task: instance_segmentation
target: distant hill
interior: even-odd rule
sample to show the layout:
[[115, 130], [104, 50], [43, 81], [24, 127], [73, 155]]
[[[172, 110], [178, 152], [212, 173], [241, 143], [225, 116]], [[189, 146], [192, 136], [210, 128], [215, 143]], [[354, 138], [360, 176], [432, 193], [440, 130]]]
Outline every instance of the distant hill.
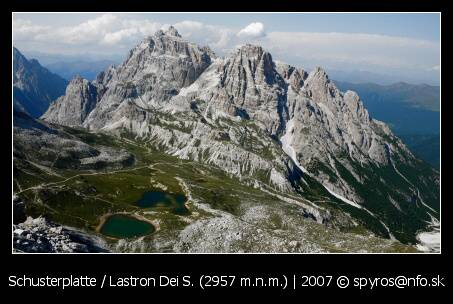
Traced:
[[389, 73], [385, 73], [361, 70], [344, 70], [328, 69], [329, 75], [331, 79], [335, 79], [339, 81], [357, 84], [362, 84], [369, 83], [376, 84], [384, 86], [391, 85], [399, 82], [404, 81], [408, 83], [417, 85], [425, 83], [434, 86], [438, 86], [440, 82], [438, 73], [433, 71], [426, 73], [426, 75], [418, 76], [401, 75]]
[[34, 117], [39, 117], [46, 111], [50, 103], [65, 93], [65, 90], [68, 83], [66, 80], [42, 67], [38, 61], [34, 59], [28, 60], [18, 49], [14, 48], [13, 53], [13, 101], [14, 109], [20, 111], [24, 112]]
[[94, 80], [98, 74], [102, 71], [106, 70], [110, 65], [115, 64], [115, 62], [111, 60], [100, 60], [98, 61], [61, 61], [53, 63], [46, 65], [49, 70], [59, 75], [67, 80], [71, 80], [73, 78], [77, 75], [89, 80]]
[[400, 82], [389, 85], [381, 85], [374, 83], [355, 83], [335, 81], [336, 85], [342, 90], [346, 90], [348, 89], [356, 91], [366, 103], [396, 103], [404, 103], [411, 107], [425, 110], [436, 111], [440, 111], [440, 90], [439, 86], [433, 86], [425, 84], [416, 85]]
[[400, 135], [400, 137], [403, 141], [416, 156], [424, 160], [429, 163], [434, 167], [439, 170], [440, 166], [440, 143], [439, 134], [427, 135], [422, 135], [417, 134], [413, 135]]

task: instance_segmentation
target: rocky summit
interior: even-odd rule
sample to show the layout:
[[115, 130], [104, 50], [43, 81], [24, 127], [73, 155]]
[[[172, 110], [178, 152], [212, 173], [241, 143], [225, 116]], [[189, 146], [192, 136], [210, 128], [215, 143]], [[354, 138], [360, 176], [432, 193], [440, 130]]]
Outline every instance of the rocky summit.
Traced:
[[[49, 129], [55, 129], [69, 140], [81, 142], [94, 150], [125, 158], [127, 149], [137, 161], [131, 163], [123, 162], [120, 167], [147, 165], [146, 186], [139, 185], [140, 175], [126, 175], [121, 178], [131, 183], [130, 193], [151, 187], [182, 192], [189, 198], [186, 204], [191, 214], [176, 216], [182, 228], [166, 230], [165, 219], [157, 215], [159, 210], [142, 211], [139, 215], [152, 221], [158, 227], [152, 239], [119, 240], [113, 250], [128, 251], [160, 251], [166, 248], [171, 251], [282, 251], [311, 252], [343, 250], [348, 251], [363, 251], [365, 245], [375, 251], [410, 250], [417, 241], [417, 234], [427, 229], [432, 221], [439, 218], [439, 173], [415, 157], [384, 123], [372, 118], [355, 91], [341, 92], [320, 66], [311, 71], [275, 61], [270, 53], [256, 45], [243, 45], [226, 57], [218, 57], [208, 48], [186, 41], [174, 27], [146, 38], [131, 50], [122, 65], [109, 67], [92, 82], [77, 77], [70, 82], [64, 95], [53, 102], [41, 118]], [[116, 201], [139, 199], [135, 195], [125, 196], [123, 186], [113, 181], [109, 185], [115, 192], [105, 196], [101, 193], [104, 186], [86, 178], [76, 186], [63, 183], [66, 192], [80, 197], [82, 184], [92, 182], [97, 194], [83, 194], [84, 200], [102, 199], [113, 206], [95, 212], [99, 217], [81, 222], [75, 219], [68, 221], [95, 231], [101, 217], [111, 213]], [[45, 196], [42, 187], [33, 190], [43, 203], [61, 194], [62, 189], [48, 188]], [[23, 142], [22, 149], [32, 140], [23, 140], [23, 133], [32, 136], [18, 126], [15, 140]], [[36, 165], [45, 167], [48, 175], [62, 173], [43, 161]], [[85, 164], [87, 156], [75, 157], [70, 158], [78, 164]], [[108, 136], [108, 141], [87, 140], [91, 136]], [[225, 179], [225, 184], [215, 183], [216, 178]], [[29, 162], [21, 163], [22, 174]], [[251, 231], [261, 230], [251, 238]], [[24, 159], [18, 152], [17, 162]], [[269, 218], [275, 225], [268, 228]]]

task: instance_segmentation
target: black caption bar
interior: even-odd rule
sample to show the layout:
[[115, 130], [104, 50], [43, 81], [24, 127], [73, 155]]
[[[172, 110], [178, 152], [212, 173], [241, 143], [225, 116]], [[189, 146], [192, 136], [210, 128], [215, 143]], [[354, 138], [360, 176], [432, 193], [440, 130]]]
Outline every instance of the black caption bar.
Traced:
[[203, 274], [198, 276], [183, 275], [173, 276], [164, 275], [146, 276], [118, 276], [106, 274], [100, 276], [51, 276], [33, 277], [25, 275], [9, 275], [8, 280], [8, 286], [13, 288], [36, 287], [65, 289], [70, 288], [123, 288], [127, 287], [144, 288], [198, 288], [202, 290], [217, 288], [262, 288], [286, 290], [293, 290], [309, 288], [363, 289], [396, 288], [400, 289], [409, 288], [442, 288], [447, 287], [447, 280], [445, 276], [437, 275], [431, 276], [415, 275], [403, 275], [382, 277], [339, 275], [303, 275], [299, 274], [263, 276], [240, 276], [228, 274], [224, 275]]

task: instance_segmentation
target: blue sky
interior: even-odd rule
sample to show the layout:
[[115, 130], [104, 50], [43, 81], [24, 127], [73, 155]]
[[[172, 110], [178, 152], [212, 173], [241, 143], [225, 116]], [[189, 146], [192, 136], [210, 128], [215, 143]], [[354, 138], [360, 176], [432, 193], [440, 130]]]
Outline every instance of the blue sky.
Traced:
[[244, 43], [260, 44], [273, 55], [274, 59], [309, 69], [319, 65], [329, 70], [360, 71], [368, 71], [384, 75], [391, 75], [404, 81], [417, 82], [438, 83], [440, 66], [440, 43], [439, 14], [375, 14], [341, 14], [337, 13], [325, 14], [190, 14], [92, 14], [15, 14], [13, 28], [15, 46], [25, 53], [45, 53], [76, 56], [96, 55], [97, 58], [121, 58], [138, 42], [158, 29], [173, 24], [186, 39], [203, 45], [207, 44], [220, 56], [226, 55]]
[[[288, 14], [247, 14], [194, 14], [190, 15], [190, 19], [206, 23], [228, 26], [242, 27], [246, 24], [253, 22], [259, 21], [276, 31], [298, 31], [321, 32], [342, 32], [355, 33], [360, 32], [425, 39], [438, 41], [440, 36], [439, 27], [439, 18], [438, 14], [403, 14], [399, 13], [363, 14], [351, 13], [340, 14], [336, 13]], [[143, 15], [144, 18], [151, 18], [165, 22], [177, 22], [187, 18], [187, 14], [153, 14], [148, 16]]]

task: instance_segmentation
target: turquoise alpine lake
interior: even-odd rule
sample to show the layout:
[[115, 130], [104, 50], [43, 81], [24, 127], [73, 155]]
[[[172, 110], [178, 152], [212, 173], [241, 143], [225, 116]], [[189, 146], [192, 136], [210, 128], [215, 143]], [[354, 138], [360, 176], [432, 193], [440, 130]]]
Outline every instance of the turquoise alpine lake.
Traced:
[[148, 191], [143, 194], [140, 200], [135, 203], [142, 208], [148, 208], [159, 207], [170, 208], [173, 213], [180, 215], [185, 215], [189, 214], [189, 210], [186, 208], [185, 203], [187, 200], [186, 196], [182, 194], [169, 193], [162, 191]]
[[134, 217], [123, 214], [115, 214], [108, 217], [105, 222], [102, 226], [100, 232], [107, 236], [118, 238], [130, 238], [147, 235], [152, 233], [155, 231], [155, 227], [150, 223], [138, 219]]

